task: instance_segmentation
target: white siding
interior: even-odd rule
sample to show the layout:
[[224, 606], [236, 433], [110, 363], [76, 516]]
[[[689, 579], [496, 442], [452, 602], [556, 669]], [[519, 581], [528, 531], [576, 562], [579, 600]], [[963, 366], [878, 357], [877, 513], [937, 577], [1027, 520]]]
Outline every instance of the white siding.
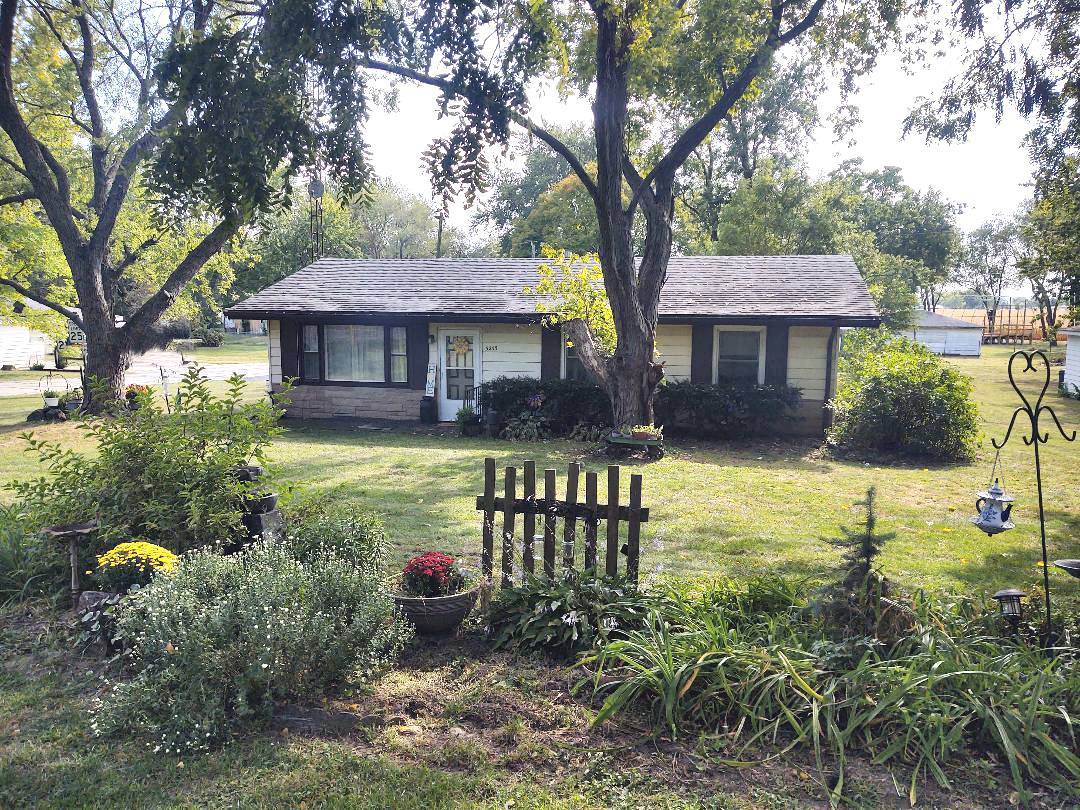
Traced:
[[22, 370], [37, 362], [50, 362], [48, 358], [52, 351], [53, 344], [50, 338], [45, 334], [21, 325], [13, 324], [0, 324], [0, 365], [12, 365]]
[[802, 389], [802, 399], [819, 401], [824, 400], [827, 363], [827, 354], [830, 329], [821, 327], [806, 327], [792, 326], [789, 331], [787, 378], [788, 385]]
[[665, 371], [668, 379], [677, 380], [689, 379], [691, 372], [692, 329], [690, 325], [659, 324], [657, 328], [656, 337], [656, 347], [659, 355], [659, 359], [665, 363]]
[[911, 334], [914, 340], [929, 348], [933, 353], [945, 355], [979, 356], [981, 352], [981, 340], [982, 334], [980, 329], [950, 328], [944, 327], [939, 328], [916, 329]]
[[436, 338], [429, 346], [429, 363], [434, 363], [441, 369], [437, 336], [439, 330], [460, 328], [478, 332], [480, 339], [480, 383], [501, 376], [526, 376], [539, 378], [541, 373], [541, 327], [536, 324], [525, 325], [517, 324], [484, 324], [444, 323], [430, 322], [429, 333]]
[[1080, 333], [1069, 333], [1066, 349], [1065, 380], [1065, 391], [1075, 395], [1080, 389]]
[[280, 331], [280, 322], [276, 320], [272, 320], [268, 322], [268, 341], [270, 380], [271, 383], [282, 383], [281, 354]]

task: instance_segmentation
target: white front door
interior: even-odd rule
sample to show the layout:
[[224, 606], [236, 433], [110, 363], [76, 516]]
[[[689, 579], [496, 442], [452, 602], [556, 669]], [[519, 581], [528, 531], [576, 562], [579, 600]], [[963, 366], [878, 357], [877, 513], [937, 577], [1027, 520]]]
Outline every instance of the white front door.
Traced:
[[440, 354], [439, 417], [440, 421], [451, 421], [455, 419], [458, 411], [474, 387], [480, 384], [479, 363], [479, 336], [477, 331], [449, 329], [439, 331], [438, 345]]

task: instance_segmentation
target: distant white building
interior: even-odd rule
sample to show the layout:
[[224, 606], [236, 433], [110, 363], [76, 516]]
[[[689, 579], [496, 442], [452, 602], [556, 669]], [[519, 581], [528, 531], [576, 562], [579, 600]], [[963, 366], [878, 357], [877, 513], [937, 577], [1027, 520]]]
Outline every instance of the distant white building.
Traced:
[[904, 333], [939, 355], [980, 356], [981, 352], [983, 328], [981, 323], [973, 323], [927, 311], [920, 310], [915, 313], [914, 327]]
[[1058, 337], [1067, 339], [1063, 386], [1065, 391], [1072, 396], [1080, 396], [1080, 325], [1058, 330]]
[[267, 323], [265, 320], [240, 318], [234, 319], [224, 315], [222, 317], [222, 327], [226, 332], [238, 334], [257, 335], [267, 335]]
[[[0, 322], [0, 366], [10, 365], [18, 369], [25, 369], [36, 363], [43, 363], [51, 365], [54, 342], [50, 336], [34, 328], [18, 317]], [[39, 310], [47, 309], [35, 302], [27, 300], [23, 303], [28, 309]]]

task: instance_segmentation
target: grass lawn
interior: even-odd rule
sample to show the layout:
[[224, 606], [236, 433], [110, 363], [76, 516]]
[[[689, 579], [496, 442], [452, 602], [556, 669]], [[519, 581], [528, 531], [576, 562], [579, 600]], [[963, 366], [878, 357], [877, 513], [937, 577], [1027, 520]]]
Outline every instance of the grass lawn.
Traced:
[[[50, 372], [46, 370], [38, 371], [23, 369], [18, 369], [10, 371], [0, 371], [0, 382], [10, 381], [15, 382], [41, 382], [43, 391], [46, 383], [45, 379]], [[61, 378], [66, 379], [71, 387], [81, 386], [81, 371], [77, 368], [69, 368], [64, 370], [50, 370], [53, 376], [54, 384], [62, 384]]]
[[[969, 524], [977, 491], [986, 485], [994, 453], [988, 437], [1002, 435], [1015, 404], [1005, 373], [1009, 347], [985, 347], [983, 358], [949, 360], [973, 378], [985, 434], [977, 463], [961, 465], [872, 464], [824, 457], [814, 442], [678, 443], [662, 461], [639, 467], [644, 477], [643, 502], [653, 510], [643, 541], [643, 571], [662, 566], [669, 572], [740, 575], [773, 572], [812, 577], [821, 575], [836, 561], [836, 551], [824, 540], [859, 516], [853, 505], [871, 484], [878, 488], [883, 530], [898, 533], [883, 556], [886, 573], [905, 586], [977, 592], [1012, 586], [1035, 592], [1041, 577], [1035, 485], [1031, 452], [1016, 434], [1002, 455], [1005, 484], [1016, 495], [1015, 530], [989, 539]], [[531, 444], [423, 433], [373, 431], [362, 427], [292, 422], [270, 451], [286, 485], [376, 509], [384, 513], [399, 558], [435, 547], [476, 560], [480, 543], [475, 497], [482, 489], [483, 457], [495, 456], [501, 466], [535, 458], [539, 466], [559, 469], [562, 484], [567, 463], [581, 459], [588, 469], [602, 470], [608, 461], [564, 440]], [[1042, 447], [1050, 559], [1080, 556], [1080, 442], [1068, 444], [1058, 436]], [[34, 398], [0, 399], [0, 482], [34, 474], [38, 464], [21, 451], [18, 420]], [[1048, 398], [1066, 427], [1080, 427], [1080, 403], [1050, 392]], [[1080, 583], [1053, 569], [1053, 585], [1062, 599], [1080, 604]], [[65, 425], [40, 428], [39, 432], [78, 446], [83, 441], [76, 427]]]
[[185, 347], [183, 351], [186, 358], [193, 359], [202, 364], [219, 363], [231, 363], [246, 364], [267, 362], [267, 336], [244, 335], [227, 333], [222, 345], [218, 347], [208, 347], [200, 345], [196, 342], [193, 348], [187, 348], [188, 341], [184, 341]]

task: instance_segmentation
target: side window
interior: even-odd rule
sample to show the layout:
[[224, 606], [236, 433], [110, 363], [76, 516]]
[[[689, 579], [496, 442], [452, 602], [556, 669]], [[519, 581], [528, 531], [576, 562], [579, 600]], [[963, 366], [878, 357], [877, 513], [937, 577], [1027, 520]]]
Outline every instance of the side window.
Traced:
[[407, 333], [406, 327], [390, 327], [390, 383], [408, 383]]
[[588, 381], [590, 376], [578, 357], [574, 345], [569, 345], [564, 339], [564, 378], [569, 380]]
[[755, 383], [759, 382], [759, 368], [762, 333], [758, 331], [741, 331], [721, 330], [717, 332], [716, 357], [716, 381], [725, 381]]
[[301, 379], [317, 381], [321, 378], [320, 369], [319, 334], [317, 325], [303, 325], [302, 331]]

